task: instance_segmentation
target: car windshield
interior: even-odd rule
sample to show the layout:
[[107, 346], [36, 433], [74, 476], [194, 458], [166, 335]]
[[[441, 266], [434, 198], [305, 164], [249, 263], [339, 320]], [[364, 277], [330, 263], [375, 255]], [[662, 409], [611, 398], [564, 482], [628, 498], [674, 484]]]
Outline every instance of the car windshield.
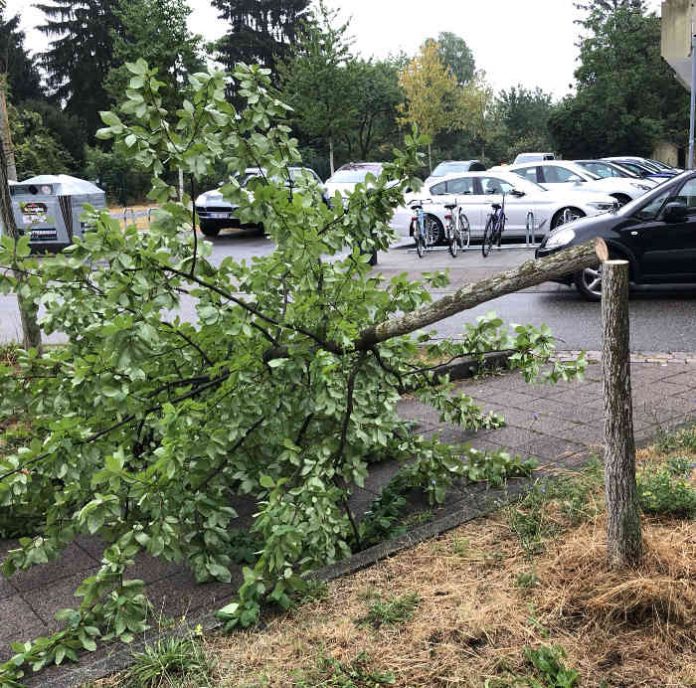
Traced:
[[585, 161], [577, 163], [586, 170], [601, 178], [621, 177], [629, 175], [635, 178], [635, 174], [623, 170], [611, 164], [598, 161]]
[[444, 176], [444, 175], [469, 171], [472, 162], [466, 161], [468, 162], [453, 162], [439, 163], [430, 175], [434, 177]]

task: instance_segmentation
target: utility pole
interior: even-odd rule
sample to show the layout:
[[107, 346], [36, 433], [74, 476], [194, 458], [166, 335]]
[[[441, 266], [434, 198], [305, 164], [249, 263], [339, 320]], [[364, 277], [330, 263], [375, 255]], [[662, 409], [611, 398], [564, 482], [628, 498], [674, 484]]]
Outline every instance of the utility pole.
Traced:
[[690, 120], [689, 143], [689, 148], [687, 164], [687, 169], [694, 169], [694, 145], [695, 131], [696, 109], [696, 36], [693, 22], [692, 25], [691, 48], [691, 78], [690, 101]]

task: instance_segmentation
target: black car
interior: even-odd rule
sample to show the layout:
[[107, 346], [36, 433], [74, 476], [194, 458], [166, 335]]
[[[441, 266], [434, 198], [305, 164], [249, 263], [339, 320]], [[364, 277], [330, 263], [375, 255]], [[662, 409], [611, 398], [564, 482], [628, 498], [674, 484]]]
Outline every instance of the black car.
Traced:
[[[537, 259], [546, 256], [568, 247], [575, 246], [597, 237], [603, 238], [609, 247], [610, 257], [629, 260], [631, 281], [637, 284], [663, 284], [696, 283], [696, 172], [688, 171], [668, 180], [642, 196], [618, 209], [605, 214], [579, 219], [558, 228], [546, 236], [536, 252]], [[565, 276], [561, 281], [569, 285], [574, 283], [584, 298], [597, 301], [601, 296], [601, 268], [597, 267]]]

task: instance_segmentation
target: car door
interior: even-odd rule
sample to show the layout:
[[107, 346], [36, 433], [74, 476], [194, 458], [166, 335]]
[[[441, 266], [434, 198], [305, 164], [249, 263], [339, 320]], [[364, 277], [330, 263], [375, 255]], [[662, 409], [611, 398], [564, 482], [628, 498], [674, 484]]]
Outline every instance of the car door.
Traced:
[[[622, 238], [628, 245], [633, 247], [634, 253], [639, 257], [642, 281], [663, 282], [685, 282], [696, 281], [696, 178], [692, 178], [684, 182], [675, 196], [668, 190], [637, 211], [636, 216], [642, 221], [622, 230]], [[686, 222], [665, 222], [662, 211], [666, 203], [677, 201], [686, 204], [688, 212]]]
[[505, 234], [524, 235], [526, 230], [526, 216], [528, 204], [523, 202], [524, 198], [519, 198], [511, 194], [514, 187], [506, 180], [492, 174], [479, 177], [482, 192], [484, 197], [482, 227], [485, 226], [485, 220], [492, 211], [491, 205], [495, 203], [501, 204], [505, 193], [505, 213], [506, 217]]
[[473, 230], [481, 227], [481, 201], [477, 197], [475, 193], [475, 186], [473, 177], [462, 177], [460, 178], [448, 180], [446, 183], [447, 194], [453, 197], [447, 201], [452, 202], [455, 200], [465, 213], [471, 229]]
[[546, 188], [550, 190], [558, 189], [571, 190], [576, 190], [585, 180], [579, 175], [572, 170], [562, 166], [554, 165], [540, 165], [539, 170], [542, 179], [539, 179], [539, 183]]

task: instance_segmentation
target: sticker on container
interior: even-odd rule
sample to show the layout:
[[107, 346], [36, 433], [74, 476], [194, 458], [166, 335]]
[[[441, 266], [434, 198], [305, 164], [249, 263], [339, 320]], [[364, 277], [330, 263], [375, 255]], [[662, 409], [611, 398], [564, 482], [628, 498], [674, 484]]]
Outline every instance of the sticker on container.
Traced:
[[43, 224], [48, 221], [48, 208], [45, 203], [35, 202], [26, 202], [20, 203], [20, 207], [22, 215], [22, 220], [25, 225], [32, 225]]

